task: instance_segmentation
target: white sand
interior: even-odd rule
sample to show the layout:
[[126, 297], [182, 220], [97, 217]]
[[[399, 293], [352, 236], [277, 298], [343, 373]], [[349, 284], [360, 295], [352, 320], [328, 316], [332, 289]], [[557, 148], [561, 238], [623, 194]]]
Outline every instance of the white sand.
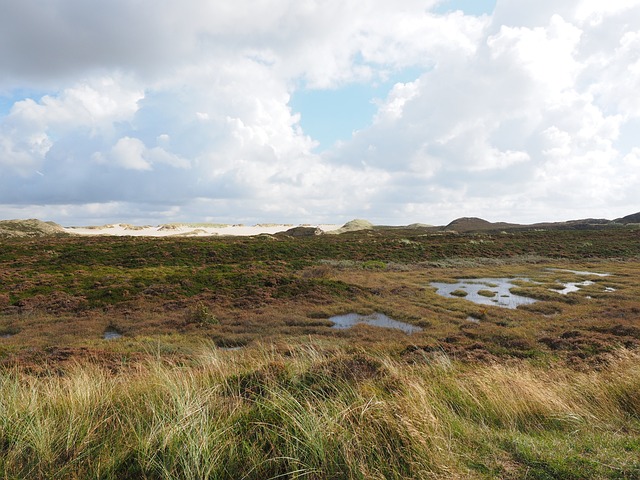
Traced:
[[[205, 224], [176, 224], [140, 227], [123, 224], [115, 224], [98, 227], [65, 227], [64, 230], [69, 233], [81, 235], [100, 235], [154, 237], [173, 236], [214, 236], [218, 235], [235, 236], [251, 236], [263, 234], [273, 234], [286, 231], [296, 225], [274, 224], [256, 225], [252, 226], [238, 225], [219, 226], [221, 225], [209, 226]], [[305, 225], [300, 226], [318, 227], [325, 232], [339, 229], [341, 225], [323, 224]]]

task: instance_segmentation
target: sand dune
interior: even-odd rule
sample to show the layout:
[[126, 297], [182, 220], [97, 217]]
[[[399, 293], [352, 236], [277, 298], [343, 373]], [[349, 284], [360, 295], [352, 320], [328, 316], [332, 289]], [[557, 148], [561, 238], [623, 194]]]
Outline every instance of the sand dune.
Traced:
[[[106, 225], [101, 227], [68, 227], [64, 228], [67, 233], [81, 235], [139, 236], [159, 237], [166, 236], [216, 236], [220, 235], [237, 236], [251, 236], [263, 234], [274, 234], [289, 230], [294, 225], [280, 224], [262, 224], [250, 226], [242, 225], [229, 225], [198, 223], [199, 224], [178, 223], [156, 226], [146, 226], [140, 227], [123, 224]], [[326, 232], [338, 229], [339, 225], [324, 224], [315, 226]]]

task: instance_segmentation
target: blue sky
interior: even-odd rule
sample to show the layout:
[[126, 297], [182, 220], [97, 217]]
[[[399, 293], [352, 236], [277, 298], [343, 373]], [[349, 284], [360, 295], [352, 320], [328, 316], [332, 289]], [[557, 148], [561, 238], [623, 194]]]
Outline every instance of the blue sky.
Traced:
[[0, 218], [40, 218], [74, 225], [118, 222], [152, 224], [180, 221], [207, 221], [223, 223], [342, 223], [356, 217], [383, 224], [445, 224], [462, 215], [522, 223], [590, 217], [617, 218], [640, 210], [640, 141], [635, 133], [640, 122], [640, 67], [640, 0], [613, 1], [437, 0], [308, 0], [210, 2], [206, 0], [147, 0], [93, 3], [76, 0], [46, 0], [46, 8], [36, 8], [32, 2], [0, 2]]
[[5, 115], [8, 113], [18, 97], [11, 95], [1, 95], [0, 93], [0, 115]]
[[[415, 80], [422, 72], [419, 68], [411, 67], [391, 74], [387, 79], [370, 83], [358, 82], [329, 89], [298, 88], [291, 97], [290, 105], [293, 111], [301, 114], [300, 124], [306, 133], [319, 143], [317, 150], [321, 151], [331, 147], [335, 142], [348, 140], [354, 131], [362, 129], [369, 125], [376, 110], [375, 101], [386, 97], [393, 85]], [[469, 15], [490, 15], [495, 7], [495, 0], [446, 0], [433, 9], [434, 12], [445, 14], [459, 9]], [[33, 90], [19, 89], [11, 92], [0, 92], [0, 114], [7, 114], [15, 102], [27, 98], [41, 98], [46, 93]]]
[[490, 15], [495, 8], [496, 0], [446, 0], [436, 7], [434, 11], [440, 13], [445, 13], [450, 11], [459, 10], [463, 11], [466, 15], [483, 15], [485, 14]]
[[412, 82], [420, 76], [422, 70], [414, 67], [393, 74], [384, 81], [365, 83], [358, 82], [333, 89], [317, 89], [301, 88], [294, 93], [289, 103], [293, 111], [301, 115], [300, 124], [305, 132], [318, 142], [317, 151], [323, 151], [333, 146], [336, 142], [349, 140], [354, 131], [360, 130], [370, 125], [377, 110], [376, 102], [384, 100], [393, 86], [398, 83]]
[[[368, 127], [376, 110], [375, 101], [386, 97], [393, 85], [413, 81], [423, 72], [419, 69], [414, 67], [393, 74], [383, 82], [367, 83], [355, 83], [333, 89], [309, 89], [301, 88], [293, 94], [290, 103], [293, 110], [301, 114], [301, 127], [319, 143], [317, 150], [321, 151], [331, 147], [335, 142], [348, 140], [354, 131]], [[442, 14], [459, 10], [468, 15], [491, 15], [495, 6], [495, 0], [445, 0], [432, 11]]]

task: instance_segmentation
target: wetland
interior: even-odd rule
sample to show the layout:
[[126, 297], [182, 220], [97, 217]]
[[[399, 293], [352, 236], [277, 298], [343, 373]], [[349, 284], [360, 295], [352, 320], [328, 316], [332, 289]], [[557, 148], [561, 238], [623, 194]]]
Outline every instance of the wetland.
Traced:
[[635, 478], [640, 475], [640, 372], [640, 231], [632, 228], [453, 234], [420, 229], [393, 228], [296, 238], [285, 235], [234, 238], [51, 237], [0, 240], [0, 470], [8, 478], [445, 478]]

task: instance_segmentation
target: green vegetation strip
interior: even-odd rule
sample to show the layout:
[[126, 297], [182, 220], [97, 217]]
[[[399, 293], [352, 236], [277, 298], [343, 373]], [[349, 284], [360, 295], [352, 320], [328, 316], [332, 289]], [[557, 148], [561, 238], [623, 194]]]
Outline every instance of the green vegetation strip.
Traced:
[[[248, 291], [260, 290], [278, 298], [306, 291], [327, 290], [339, 294], [349, 287], [337, 283], [312, 281], [302, 282], [294, 276], [302, 269], [328, 261], [337, 266], [350, 265], [369, 271], [383, 271], [388, 268], [417, 264], [444, 265], [452, 259], [506, 259], [510, 257], [529, 256], [564, 259], [589, 258], [640, 258], [640, 243], [637, 231], [627, 229], [578, 231], [524, 232], [505, 234], [433, 235], [417, 234], [413, 231], [390, 229], [306, 238], [272, 237], [204, 239], [184, 238], [92, 237], [48, 237], [35, 240], [0, 240], [0, 298], [0, 304], [19, 305], [22, 300], [61, 293], [78, 298], [72, 303], [75, 310], [118, 304], [136, 297], [152, 295], [156, 298], [175, 299], [214, 291], [217, 295], [234, 299]], [[469, 238], [483, 240], [470, 247]], [[546, 290], [543, 295], [553, 297]]]

